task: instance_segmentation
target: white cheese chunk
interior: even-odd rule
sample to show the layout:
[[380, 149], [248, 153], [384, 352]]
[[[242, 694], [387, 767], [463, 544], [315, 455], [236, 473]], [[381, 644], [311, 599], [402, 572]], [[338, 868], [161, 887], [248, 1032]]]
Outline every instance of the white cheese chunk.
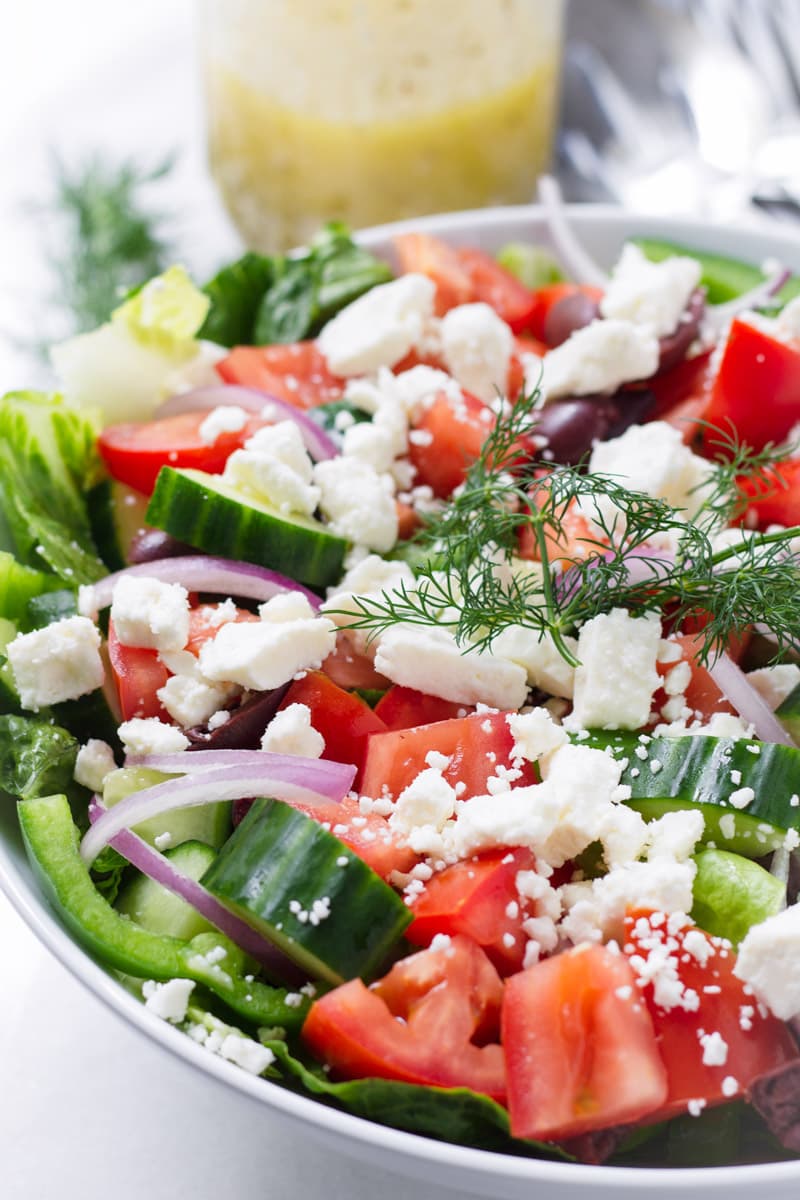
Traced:
[[117, 768], [112, 748], [103, 740], [91, 738], [79, 750], [76, 758], [73, 776], [76, 782], [96, 793], [102, 792], [104, 782], [107, 776]]
[[774, 665], [747, 672], [746, 679], [773, 710], [777, 709], [789, 695], [800, 683], [800, 668], [795, 664], [788, 663]]
[[229, 684], [215, 683], [203, 678], [198, 671], [172, 675], [157, 692], [157, 696], [170, 716], [182, 727], [187, 728], [206, 724], [210, 717], [224, 705], [237, 691], [236, 687]]
[[269, 723], [261, 739], [261, 749], [272, 753], [297, 756], [316, 759], [322, 755], [325, 747], [325, 739], [311, 724], [311, 712], [307, 704], [293, 703], [277, 713]]
[[652, 697], [661, 680], [655, 668], [661, 634], [661, 625], [656, 613], [634, 618], [624, 609], [618, 608], [593, 618], [581, 628], [578, 641], [578, 657], [581, 663], [575, 674], [574, 707], [569, 722], [578, 728], [625, 729], [639, 729], [647, 723]]
[[550, 755], [567, 743], [569, 739], [565, 730], [554, 722], [550, 713], [544, 707], [536, 707], [525, 713], [510, 713], [506, 719], [514, 741], [512, 759], [520, 758], [531, 762], [535, 762]]
[[464, 389], [483, 400], [488, 401], [506, 393], [509, 366], [513, 347], [513, 335], [511, 329], [488, 304], [480, 302], [455, 307], [448, 311], [442, 319], [440, 327], [442, 353], [445, 364], [450, 373]]
[[456, 792], [437, 768], [429, 767], [418, 774], [414, 780], [399, 795], [389, 819], [390, 826], [399, 833], [409, 834], [417, 828], [430, 826], [437, 832], [441, 832], [446, 822], [453, 816], [456, 805]]
[[537, 386], [541, 372], [541, 389], [547, 401], [567, 396], [614, 393], [623, 383], [650, 378], [655, 373], [659, 359], [659, 341], [646, 330], [628, 321], [612, 320], [597, 320], [576, 331], [561, 345], [550, 351], [533, 365], [531, 384]]
[[162, 982], [150, 980], [143, 981], [142, 990], [146, 1008], [160, 1018], [171, 1023], [180, 1023], [185, 1019], [191, 994], [195, 986], [194, 981], [176, 978]]
[[[518, 664], [524, 668], [530, 685], [555, 696], [571, 699], [574, 692], [575, 668], [568, 663], [557, 649], [551, 636], [546, 633], [540, 636], [534, 631], [521, 625], [509, 625], [500, 632], [492, 643], [495, 654]], [[564, 641], [568, 649], [577, 656], [577, 640], [566, 635]]]
[[358, 459], [341, 457], [317, 463], [313, 476], [320, 493], [319, 506], [334, 533], [354, 543], [382, 553], [388, 552], [395, 544], [398, 534], [398, 520], [391, 476], [387, 474], [378, 474], [372, 466]]
[[231, 682], [255, 691], [263, 691], [278, 687], [287, 682], [300, 670], [317, 669], [335, 646], [334, 624], [327, 618], [316, 616], [305, 598], [299, 592], [274, 597], [259, 609], [262, 618], [260, 622], [240, 622], [223, 625], [214, 638], [203, 645], [198, 659], [202, 674], [212, 681]]
[[697, 260], [682, 256], [672, 256], [658, 263], [649, 261], [639, 247], [627, 242], [613, 271], [600, 302], [600, 310], [603, 317], [629, 321], [645, 329], [658, 338], [671, 334], [676, 330], [685, 311], [691, 295], [699, 285], [702, 268]]
[[189, 740], [179, 729], [156, 718], [133, 718], [119, 726], [118, 734], [128, 756], [135, 757], [143, 757], [153, 754], [169, 754], [183, 751], [189, 746]]
[[308, 516], [315, 512], [319, 499], [319, 490], [312, 482], [312, 463], [306, 451], [298, 426], [292, 421], [287, 420], [261, 428], [245, 444], [243, 449], [234, 451], [228, 458], [222, 478], [229, 485], [275, 507], [282, 513], [297, 513]]
[[528, 691], [525, 670], [516, 664], [487, 652], [461, 649], [450, 632], [444, 629], [398, 625], [392, 627], [380, 637], [375, 659], [376, 669], [396, 683], [463, 704], [483, 703], [492, 707], [504, 709], [519, 709], [523, 704]]
[[114, 588], [110, 617], [118, 640], [122, 645], [168, 651], [180, 650], [186, 645], [189, 634], [189, 613], [188, 592], [178, 583], [165, 583], [151, 577], [128, 575], [119, 579]]
[[734, 973], [752, 988], [758, 1000], [767, 1005], [776, 1016], [783, 1020], [789, 1020], [800, 1015], [800, 904], [797, 903], [751, 928], [740, 945]]
[[28, 633], [20, 634], [7, 645], [6, 652], [22, 707], [33, 711], [65, 700], [76, 699], [100, 687], [104, 680], [104, 668], [100, 653], [100, 632], [88, 617], [74, 615]]
[[424, 275], [411, 273], [402, 276], [391, 282], [373, 288], [338, 313], [323, 329], [318, 338], [318, 345], [331, 371], [340, 376], [362, 375], [383, 367], [391, 367], [405, 356], [421, 339], [426, 324], [434, 314], [435, 284]]
[[221, 436], [226, 433], [233, 433], [241, 431], [247, 423], [249, 416], [248, 412], [239, 406], [231, 404], [219, 406], [211, 410], [201, 423], [198, 429], [198, 436], [205, 445], [214, 445]]
[[[377, 599], [402, 589], [413, 590], [415, 583], [414, 573], [406, 563], [389, 561], [371, 553], [348, 570], [339, 584], [328, 589], [328, 596], [320, 610], [327, 615], [340, 627], [346, 627], [363, 612], [355, 598]], [[370, 640], [368, 630], [348, 629], [347, 636], [354, 649], [359, 653], [374, 657], [376, 642]]]
[[630, 426], [620, 437], [596, 444], [590, 457], [589, 472], [612, 475], [627, 489], [665, 500], [675, 508], [685, 511], [690, 518], [695, 515], [703, 501], [706, 484], [713, 469], [711, 464], [693, 453], [683, 441], [680, 430], [662, 421], [653, 421], [643, 425]]

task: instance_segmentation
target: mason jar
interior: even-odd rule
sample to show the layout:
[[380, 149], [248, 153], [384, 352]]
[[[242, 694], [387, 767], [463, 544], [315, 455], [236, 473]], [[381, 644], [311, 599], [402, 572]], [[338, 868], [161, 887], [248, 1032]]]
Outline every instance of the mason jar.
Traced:
[[557, 108], [564, 0], [202, 0], [201, 35], [211, 169], [229, 211], [248, 246], [270, 253], [304, 241], [326, 220], [339, 219], [353, 228], [433, 212], [529, 201], [551, 153]]

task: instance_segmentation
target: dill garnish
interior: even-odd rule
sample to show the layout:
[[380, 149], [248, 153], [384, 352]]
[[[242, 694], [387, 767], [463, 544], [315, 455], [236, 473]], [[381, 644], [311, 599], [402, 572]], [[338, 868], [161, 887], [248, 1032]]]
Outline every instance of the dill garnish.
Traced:
[[[732, 632], [767, 619], [777, 642], [777, 655], [800, 643], [800, 607], [797, 603], [800, 574], [789, 546], [800, 527], [771, 534], [742, 534], [742, 540], [721, 548], [714, 540], [745, 507], [741, 479], [755, 480], [762, 491], [774, 485], [772, 468], [786, 457], [786, 448], [770, 446], [756, 453], [738, 442], [734, 433], [706, 430], [718, 458], [709, 465], [692, 521], [666, 501], [630, 490], [612, 476], [533, 460], [521, 451], [520, 440], [535, 422], [536, 392], [504, 408], [458, 493], [430, 518], [419, 539], [425, 552], [414, 584], [381, 594], [348, 599], [347, 626], [378, 634], [398, 622], [449, 628], [463, 647], [487, 648], [503, 629], [516, 624], [551, 638], [566, 661], [578, 665], [565, 639], [593, 617], [619, 606], [635, 612], [667, 610], [676, 629], [687, 617], [701, 617], [704, 624], [699, 659], [713, 657]], [[577, 506], [588, 523], [580, 555], [565, 556], [566, 522]], [[540, 569], [518, 558], [522, 530], [535, 542]]]

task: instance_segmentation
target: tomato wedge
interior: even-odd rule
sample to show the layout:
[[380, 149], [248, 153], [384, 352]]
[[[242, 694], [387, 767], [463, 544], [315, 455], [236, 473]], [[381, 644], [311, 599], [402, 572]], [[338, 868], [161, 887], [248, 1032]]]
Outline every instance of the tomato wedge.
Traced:
[[800, 524], [800, 460], [793, 459], [779, 463], [765, 473], [765, 477], [759, 480], [741, 480], [740, 484], [744, 492], [749, 497], [748, 514], [754, 514], [759, 525], [763, 527], [772, 524], [780, 524], [788, 527]]
[[435, 312], [440, 316], [454, 307], [471, 302], [474, 297], [472, 280], [456, 249], [440, 239], [428, 234], [411, 233], [398, 236], [394, 240], [394, 246], [401, 272], [425, 274], [436, 284]]
[[458, 862], [433, 876], [409, 905], [415, 918], [406, 932], [407, 939], [417, 945], [429, 945], [437, 934], [464, 934], [481, 946], [500, 973], [506, 975], [521, 969], [526, 940], [522, 925], [529, 914], [521, 907], [516, 882], [517, 872], [535, 870], [535, 857], [529, 849], [518, 848], [510, 852], [503, 850], [491, 851], [474, 859]]
[[471, 300], [487, 302], [516, 334], [529, 328], [536, 303], [535, 294], [486, 252], [475, 248], [462, 248], [457, 251], [459, 260], [470, 281], [472, 289]]
[[494, 423], [495, 416], [491, 409], [475, 396], [465, 393], [457, 404], [444, 394], [440, 394], [418, 420], [410, 438], [409, 457], [416, 470], [415, 483], [430, 486], [437, 497], [446, 498], [465, 480], [469, 468], [479, 456], [484, 442]]
[[340, 399], [344, 391], [345, 381], [328, 370], [326, 360], [313, 340], [296, 343], [266, 346], [237, 346], [216, 365], [217, 373], [227, 382], [259, 389], [299, 408], [306, 409]]
[[652, 1019], [637, 993], [635, 974], [624, 957], [600, 945], [583, 945], [545, 960], [507, 980], [502, 1015], [502, 1040], [506, 1061], [509, 1112], [513, 1136], [559, 1141], [595, 1130], [640, 1120], [664, 1105], [667, 1095], [667, 1076], [657, 1046]]
[[745, 320], [737, 318], [733, 321], [713, 387], [706, 416], [708, 421], [726, 431], [733, 426], [740, 440], [757, 449], [772, 441], [783, 441], [800, 418], [800, 341], [790, 342], [780, 340]]
[[[374, 798], [382, 795], [384, 785], [395, 799], [427, 766], [426, 757], [432, 750], [449, 757], [449, 764], [443, 771], [443, 775], [452, 785], [463, 784], [462, 798], [485, 794], [487, 779], [501, 769], [511, 769], [514, 741], [506, 719], [507, 713], [477, 714], [408, 729], [373, 734], [369, 739], [361, 784], [363, 793]], [[524, 786], [537, 780], [531, 764], [525, 763], [514, 786]]]
[[340, 687], [323, 672], [310, 672], [292, 683], [281, 704], [281, 709], [295, 703], [306, 705], [310, 709], [312, 725], [326, 740], [322, 758], [357, 765], [356, 786], [357, 786], [367, 748], [367, 740], [371, 734], [385, 732], [386, 725], [361, 697]]
[[155, 717], [167, 721], [171, 720], [156, 694], [166, 683], [170, 673], [161, 661], [157, 650], [128, 646], [120, 643], [114, 630], [113, 621], [109, 621], [108, 636], [109, 659], [119, 699], [122, 718], [126, 721], [136, 718], [148, 718]]
[[505, 1096], [505, 1076], [501, 1046], [487, 1040], [496, 1034], [503, 989], [499, 975], [479, 947], [465, 937], [455, 937], [449, 946], [412, 955], [396, 964], [386, 977], [368, 989], [360, 979], [352, 980], [328, 993], [313, 1004], [302, 1030], [306, 1045], [343, 1078], [375, 1077], [443, 1087], [467, 1087], [502, 1101]]
[[[687, 924], [681, 927], [661, 913], [633, 913], [626, 916], [625, 956], [647, 960], [652, 955], [670, 959], [672, 982], [659, 993], [657, 982], [638, 989], [649, 1009], [667, 1076], [667, 1094], [652, 1119], [659, 1120], [686, 1112], [689, 1100], [700, 1100], [713, 1106], [743, 1094], [753, 1079], [798, 1056], [798, 1051], [787, 1025], [758, 1007], [751, 993], [733, 973], [735, 955], [730, 945]], [[664, 1006], [675, 998], [684, 998], [684, 1005]]]
[[231, 453], [242, 446], [266, 422], [258, 417], [250, 418], [240, 431], [221, 433], [211, 445], [202, 439], [199, 431], [209, 412], [189, 412], [140, 424], [123, 424], [106, 427], [98, 438], [98, 448], [112, 477], [147, 495], [153, 491], [159, 471], [165, 465], [202, 470], [211, 474], [221, 474]]
[[375, 708], [375, 714], [380, 717], [388, 730], [401, 730], [462, 717], [473, 711], [472, 706], [466, 706], [399, 685], [394, 685], [388, 689]]

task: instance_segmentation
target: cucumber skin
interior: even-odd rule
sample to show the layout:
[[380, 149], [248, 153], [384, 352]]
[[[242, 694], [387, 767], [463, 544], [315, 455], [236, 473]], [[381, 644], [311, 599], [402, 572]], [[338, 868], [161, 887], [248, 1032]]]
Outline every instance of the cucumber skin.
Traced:
[[800, 683], [783, 701], [777, 709], [775, 715], [793, 739], [797, 742], [800, 737]]
[[207, 552], [266, 567], [282, 573], [312, 588], [324, 588], [341, 578], [347, 541], [332, 534], [321, 525], [316, 528], [310, 522], [289, 520], [279, 514], [215, 487], [215, 477], [202, 472], [162, 467], [146, 515], [148, 524], [164, 530], [178, 539]]
[[[731, 739], [689, 735], [676, 738], [652, 737], [644, 744], [637, 734], [596, 732], [578, 744], [602, 750], [609, 748], [615, 758], [628, 760], [620, 782], [631, 787], [631, 798], [626, 802], [651, 820], [675, 809], [701, 807], [707, 821], [703, 841], [752, 859], [782, 845], [788, 829], [800, 829], [800, 806], [790, 804], [791, 796], [800, 795], [800, 749], [746, 739]], [[743, 810], [731, 806], [726, 800], [734, 790], [750, 786], [756, 798]], [[732, 837], [723, 834], [718, 821], [728, 813], [734, 817], [735, 831]], [[740, 771], [741, 783], [732, 783], [731, 771]], [[648, 757], [639, 759], [636, 750], [643, 745]], [[649, 764], [656, 759], [662, 768], [654, 772]], [[758, 754], [747, 749], [757, 745]]]
[[[365, 863], [317, 821], [282, 802], [264, 798], [256, 800], [201, 881], [207, 890], [276, 944], [299, 965], [317, 977], [335, 985], [356, 977], [368, 978], [380, 968], [413, 916], [398, 894]], [[317, 925], [301, 921], [292, 909], [297, 901], [306, 912], [323, 896], [330, 900], [330, 914]]]

